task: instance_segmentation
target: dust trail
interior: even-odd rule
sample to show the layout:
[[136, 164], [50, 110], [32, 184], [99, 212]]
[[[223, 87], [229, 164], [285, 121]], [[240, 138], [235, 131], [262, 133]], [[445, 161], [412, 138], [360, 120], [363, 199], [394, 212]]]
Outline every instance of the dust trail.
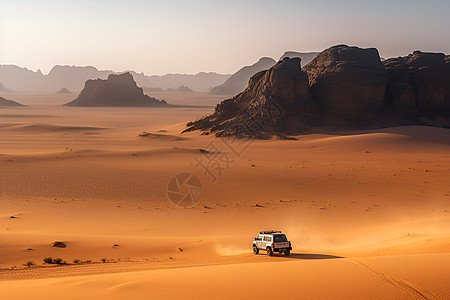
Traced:
[[251, 248], [237, 247], [217, 247], [216, 250], [217, 253], [222, 256], [228, 256], [246, 254], [251, 253]]

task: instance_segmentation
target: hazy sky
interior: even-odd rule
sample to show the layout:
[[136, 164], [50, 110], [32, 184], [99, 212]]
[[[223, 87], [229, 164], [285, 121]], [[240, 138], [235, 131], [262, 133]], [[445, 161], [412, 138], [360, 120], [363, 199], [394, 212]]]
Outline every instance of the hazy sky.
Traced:
[[225, 1], [183, 0], [128, 0], [124, 1], [108, 0], [0, 0], [0, 64], [15, 64], [35, 70], [40, 69], [46, 74], [54, 64], [83, 65], [92, 65], [98, 68], [119, 71], [130, 69], [148, 74], [183, 73], [196, 73], [202, 71], [212, 71], [231, 74], [244, 65], [251, 64], [264, 55], [278, 59], [286, 50], [303, 51], [320, 51], [332, 45], [342, 43], [364, 47], [377, 47], [383, 57], [405, 55], [416, 49], [450, 53], [450, 0], [409, 1], [397, 0], [344, 0], [338, 1], [304, 0], [229, 0]]

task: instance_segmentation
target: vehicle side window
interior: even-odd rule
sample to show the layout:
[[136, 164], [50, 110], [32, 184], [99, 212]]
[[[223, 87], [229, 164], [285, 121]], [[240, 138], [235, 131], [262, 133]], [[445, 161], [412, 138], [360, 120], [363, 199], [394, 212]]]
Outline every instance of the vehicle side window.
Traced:
[[256, 239], [259, 241], [263, 240], [262, 239], [262, 237], [258, 235]]
[[267, 242], [271, 242], [271, 237], [269, 236], [264, 236], [264, 241]]

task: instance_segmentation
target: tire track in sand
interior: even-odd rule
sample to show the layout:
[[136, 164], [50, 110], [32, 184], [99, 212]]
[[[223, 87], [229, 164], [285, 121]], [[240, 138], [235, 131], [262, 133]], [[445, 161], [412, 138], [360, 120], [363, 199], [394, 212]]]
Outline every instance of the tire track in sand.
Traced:
[[424, 300], [439, 300], [439, 298], [431, 292], [424, 288], [416, 284], [410, 282], [406, 280], [396, 277], [391, 274], [387, 273], [376, 267], [370, 265], [366, 262], [360, 261], [362, 260], [350, 259], [355, 263], [369, 270], [374, 273], [384, 281], [388, 282], [390, 284], [406, 293], [411, 299]]

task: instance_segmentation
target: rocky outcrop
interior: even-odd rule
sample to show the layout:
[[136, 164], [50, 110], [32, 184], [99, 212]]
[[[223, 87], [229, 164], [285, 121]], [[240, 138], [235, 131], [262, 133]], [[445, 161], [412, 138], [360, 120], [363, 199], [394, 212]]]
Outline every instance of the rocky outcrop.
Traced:
[[293, 58], [297, 57], [301, 59], [301, 65], [302, 67], [305, 66], [311, 62], [320, 52], [300, 52], [290, 51], [286, 51], [281, 57], [279, 60], [282, 60], [287, 57], [289, 58]]
[[319, 54], [311, 63], [304, 67], [304, 71], [308, 74], [309, 82], [315, 99], [322, 113], [326, 114], [328, 120], [334, 123], [341, 123], [356, 126], [360, 126], [367, 121], [372, 119], [383, 109], [385, 96], [385, 91], [388, 80], [388, 75], [380, 59], [378, 52], [375, 48], [363, 49], [356, 47], [349, 47], [345, 45], [339, 45], [330, 48]]
[[217, 136], [231, 136], [264, 138], [275, 135], [281, 136], [315, 130], [319, 127], [349, 129], [376, 128], [412, 124], [423, 124], [450, 127], [450, 86], [449, 57], [442, 54], [432, 54], [416, 52], [406, 57], [386, 60], [383, 64], [377, 50], [373, 48], [367, 49], [338, 45], [321, 52], [313, 61], [301, 69], [299, 58], [285, 58], [270, 69], [258, 73], [251, 78], [247, 89], [242, 93], [217, 105], [213, 114], [187, 124], [188, 128], [184, 131], [201, 130], [206, 134], [213, 133]]
[[138, 87], [131, 74], [129, 73], [123, 73], [125, 74], [116, 75], [112, 74], [105, 80], [99, 79], [86, 81], [85, 86], [79, 95], [78, 98], [64, 105], [73, 106], [102, 107], [125, 107], [129, 106], [133, 107], [158, 106], [167, 106], [166, 101], [152, 98], [144, 94], [142, 88]]
[[11, 107], [16, 107], [25, 106], [17, 102], [10, 100], [8, 100], [2, 97], [0, 97], [0, 107], [10, 106]]
[[387, 102], [392, 109], [410, 118], [420, 118], [435, 119], [441, 117], [450, 118], [450, 60], [443, 53], [427, 53], [416, 51], [407, 57], [392, 58], [385, 61], [384, 64], [389, 75]]
[[250, 78], [257, 73], [261, 71], [266, 70], [270, 68], [275, 65], [276, 61], [271, 58], [263, 57], [256, 63], [250, 66], [246, 66], [242, 68], [235, 73], [221, 85], [213, 88], [210, 92], [210, 94], [219, 95], [236, 95], [241, 92], [245, 90], [248, 84]]
[[314, 116], [316, 109], [310, 93], [307, 74], [300, 69], [300, 58], [286, 58], [268, 70], [259, 72], [250, 79], [248, 88], [242, 93], [217, 105], [214, 113], [199, 120], [187, 124], [188, 128], [184, 131], [202, 130], [206, 133], [214, 132], [218, 136], [256, 137], [261, 138], [280, 132], [288, 132], [290, 128], [297, 127], [301, 121], [308, 123]]

